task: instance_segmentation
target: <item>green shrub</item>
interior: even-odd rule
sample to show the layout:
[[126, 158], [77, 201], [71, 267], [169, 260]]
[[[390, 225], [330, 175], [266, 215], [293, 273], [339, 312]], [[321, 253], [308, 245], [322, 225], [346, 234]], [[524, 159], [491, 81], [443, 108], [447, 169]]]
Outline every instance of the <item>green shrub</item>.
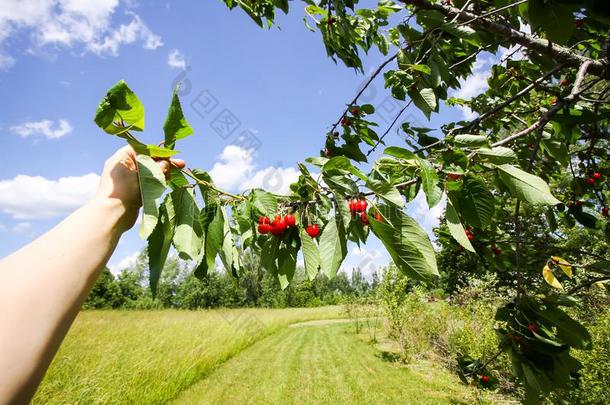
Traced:
[[606, 404], [610, 403], [610, 310], [606, 310], [606, 312], [598, 317], [597, 321], [589, 325], [588, 328], [593, 340], [593, 350], [585, 351], [574, 350], [574, 356], [582, 363], [583, 367], [580, 371], [580, 376], [576, 384], [576, 388], [566, 392], [561, 392], [554, 395], [551, 403], [594, 404]]

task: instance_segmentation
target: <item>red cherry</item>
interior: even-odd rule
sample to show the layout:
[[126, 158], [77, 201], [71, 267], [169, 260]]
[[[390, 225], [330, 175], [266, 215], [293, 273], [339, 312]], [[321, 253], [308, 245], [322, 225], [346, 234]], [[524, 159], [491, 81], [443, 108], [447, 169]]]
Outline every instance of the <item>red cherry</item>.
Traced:
[[351, 111], [352, 115], [357, 116], [361, 115], [360, 114], [360, 110], [358, 108], [355, 108], [351, 109]]
[[475, 238], [476, 237], [472, 234], [467, 234], [467, 239], [468, 237], [469, 241], [473, 241]]
[[490, 381], [490, 377], [488, 375], [485, 375], [481, 376], [481, 382], [486, 383], [488, 383]]
[[287, 214], [284, 219], [286, 223], [287, 227], [293, 226], [296, 224], [296, 220], [294, 215], [292, 214]]
[[380, 222], [382, 221], [382, 217], [380, 213], [378, 211], [377, 213], [376, 211], [375, 216], [376, 221]]
[[459, 180], [461, 178], [461, 174], [455, 173], [448, 173], [447, 176], [449, 180], [454, 181]]
[[364, 199], [362, 199], [357, 202], [356, 211], [361, 212], [362, 212], [366, 211], [368, 204], [366, 200]]
[[367, 215], [366, 212], [362, 212], [360, 216], [362, 223], [366, 225], [369, 225], [369, 220]]
[[496, 256], [501, 254], [502, 252], [502, 250], [496, 246], [494, 245], [492, 245], [491, 248], [493, 252]]
[[344, 126], [351, 126], [351, 120], [349, 118], [345, 117], [341, 120], [341, 125]]
[[258, 223], [261, 224], [270, 224], [270, 220], [269, 218], [265, 216], [262, 216], [258, 218]]
[[575, 26], [578, 28], [582, 27], [584, 23], [584, 20], [582, 19], [576, 19], [575, 22]]
[[323, 152], [325, 157], [329, 157], [328, 158], [332, 157], [332, 152], [329, 150], [331, 149], [325, 148]]
[[528, 326], [528, 330], [533, 333], [536, 333], [538, 330], [538, 326], [534, 323], [530, 323]]
[[266, 234], [270, 232], [271, 230], [271, 225], [267, 224], [261, 224], [259, 225], [258, 226], [258, 232], [261, 234]]
[[348, 204], [350, 212], [353, 214], [357, 211], [358, 201], [355, 199], [351, 199]]
[[312, 238], [314, 238], [318, 236], [320, 229], [319, 231], [319, 226], [316, 224], [312, 224], [308, 226], [307, 225], [306, 231], [308, 235]]
[[602, 178], [602, 174], [598, 172], [594, 172], [596, 173], [593, 173], [592, 178], [596, 180], [600, 180]]
[[285, 231], [287, 226], [285, 220], [278, 215], [271, 224], [271, 233], [276, 236], [280, 236]]
[[609, 208], [607, 207], [603, 207], [602, 210], [602, 214], [604, 217], [608, 217], [609, 215]]
[[562, 81], [561, 79], [560, 85], [564, 87], [568, 86], [570, 83], [571, 82], [567, 79], [563, 79]]
[[592, 185], [596, 184], [595, 183], [595, 179], [593, 178], [589, 178], [585, 181], [587, 181], [587, 184]]

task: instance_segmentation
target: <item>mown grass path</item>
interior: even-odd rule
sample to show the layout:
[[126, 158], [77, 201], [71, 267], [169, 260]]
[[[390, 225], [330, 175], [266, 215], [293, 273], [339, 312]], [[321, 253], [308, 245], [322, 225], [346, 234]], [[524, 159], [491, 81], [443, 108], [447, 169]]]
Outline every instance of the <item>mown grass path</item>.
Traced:
[[378, 350], [353, 333], [353, 325], [330, 322], [286, 328], [258, 342], [217, 368], [204, 379], [181, 394], [176, 400], [176, 404], [441, 404], [474, 403], [473, 390], [460, 384], [457, 378], [448, 371], [432, 365], [411, 368], [383, 360]]

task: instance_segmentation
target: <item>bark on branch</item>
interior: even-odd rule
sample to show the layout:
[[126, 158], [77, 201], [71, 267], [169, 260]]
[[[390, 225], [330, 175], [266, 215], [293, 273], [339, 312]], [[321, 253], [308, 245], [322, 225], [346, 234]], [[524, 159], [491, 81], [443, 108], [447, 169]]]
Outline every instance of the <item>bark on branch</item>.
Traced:
[[540, 54], [547, 55], [568, 67], [577, 67], [581, 66], [586, 62], [590, 62], [589, 73], [602, 78], [610, 78], [607, 61], [601, 61], [595, 60], [576, 54], [567, 48], [553, 43], [545, 39], [539, 39], [518, 30], [509, 25], [488, 20], [479, 15], [450, 6], [439, 3], [432, 4], [427, 0], [401, 0], [408, 5], [412, 5], [421, 9], [435, 10], [441, 13], [447, 17], [474, 27], [502, 36], [509, 39], [514, 42]]

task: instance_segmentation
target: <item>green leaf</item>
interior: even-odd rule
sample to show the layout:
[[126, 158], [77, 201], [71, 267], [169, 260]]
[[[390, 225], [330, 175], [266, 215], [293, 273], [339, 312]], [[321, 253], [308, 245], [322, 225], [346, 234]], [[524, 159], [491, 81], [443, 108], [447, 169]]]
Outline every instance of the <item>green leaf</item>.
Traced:
[[319, 243], [320, 265], [321, 270], [327, 277], [331, 278], [335, 276], [347, 254], [347, 243], [344, 226], [339, 216], [331, 218], [322, 230]]
[[400, 147], [392, 146], [390, 147], [389, 147], [384, 150], [384, 154], [386, 154], [390, 156], [393, 156], [400, 159], [411, 160], [415, 160], [419, 158], [414, 154], [414, 153], [407, 149]]
[[194, 260], [199, 256], [202, 246], [201, 230], [199, 221], [200, 213], [199, 208], [195, 199], [194, 190], [191, 188], [181, 188], [172, 192], [172, 198], [176, 213], [176, 227], [173, 242], [177, 250], [183, 259]]
[[503, 164], [511, 162], [516, 159], [516, 155], [514, 151], [508, 148], [499, 146], [501, 147], [487, 148], [482, 148], [475, 150], [476, 154], [484, 160], [494, 164]]
[[344, 226], [348, 226], [350, 224], [352, 215], [349, 209], [349, 204], [347, 200], [343, 195], [339, 193], [335, 193], [334, 198], [336, 203], [335, 206], [336, 211], [341, 215]]
[[446, 218], [447, 226], [452, 237], [463, 247], [467, 250], [471, 252], [476, 252], [469, 240], [465, 232], [465, 230], [461, 222], [458, 214], [451, 202], [450, 197], [447, 200], [446, 212], [445, 214]]
[[177, 85], [173, 92], [172, 98], [166, 119], [163, 127], [165, 136], [165, 148], [174, 149], [176, 140], [182, 139], [194, 133], [192, 126], [189, 125], [184, 116], [180, 101], [178, 96], [179, 86], [181, 85]]
[[369, 179], [365, 185], [378, 196], [385, 201], [398, 207], [403, 207], [405, 203], [403, 198], [397, 188], [386, 181], [380, 180]]
[[438, 176], [434, 167], [428, 160], [424, 159], [419, 159], [420, 171], [420, 175], [422, 182], [422, 187], [425, 194], [427, 202], [430, 208], [434, 207], [442, 198], [442, 191], [438, 184], [439, 180]]
[[147, 145], [130, 141], [128, 141], [129, 143], [134, 149], [138, 154], [144, 154], [152, 157], [165, 158], [170, 157], [175, 155], [180, 152], [174, 150], [150, 144]]
[[320, 265], [320, 255], [318, 246], [316, 241], [307, 234], [304, 228], [301, 228], [300, 232], [301, 242], [301, 246], [303, 254], [305, 269], [307, 275], [310, 280], [314, 280], [317, 275], [319, 271]]
[[195, 178], [202, 182], [207, 183], [207, 185], [205, 184], [199, 183], [199, 188], [204, 201], [206, 205], [213, 205], [218, 203], [219, 199], [218, 192], [211, 187], [214, 183], [209, 173], [199, 169], [193, 169], [192, 172]]
[[161, 168], [151, 157], [144, 155], [137, 155], [136, 160], [138, 167], [138, 174], [140, 186], [141, 198], [143, 207], [142, 216], [142, 223], [140, 229], [139, 234], [142, 239], [147, 239], [153, 231], [158, 221], [159, 212], [157, 205], [157, 201], [163, 194], [167, 186], [164, 175]]
[[[456, 207], [463, 217], [465, 223], [476, 228], [483, 228], [489, 225], [493, 216], [495, 207], [495, 200], [493, 195], [489, 190], [482, 179], [475, 176], [469, 175], [463, 177], [462, 188], [457, 195], [457, 200], [452, 200], [458, 205]], [[455, 197], [456, 196], [454, 192], [450, 193]]]
[[551, 193], [548, 184], [539, 177], [528, 173], [512, 165], [504, 164], [497, 167], [500, 178], [510, 191], [513, 196], [533, 205], [556, 205], [560, 203]]
[[149, 283], [153, 297], [153, 299], [156, 295], [158, 283], [169, 252], [173, 235], [175, 217], [172, 199], [168, 194], [160, 207], [160, 218], [151, 234], [148, 238], [148, 246], [147, 250], [149, 262]]
[[529, 0], [528, 17], [529, 21], [532, 25], [532, 32], [536, 31], [540, 28], [545, 32], [548, 39], [553, 42], [561, 44], [565, 44], [572, 35], [575, 27], [574, 23], [573, 8], [568, 5], [553, 1], [537, 0]]
[[418, 91], [416, 90], [409, 93], [410, 94], [415, 105], [429, 118], [431, 113], [436, 109], [437, 105], [436, 96], [432, 88], [425, 88]]
[[330, 159], [326, 162], [322, 168], [322, 171], [330, 173], [334, 172], [338, 172], [346, 174], [352, 174], [364, 181], [366, 181], [366, 176], [358, 169], [352, 165], [349, 159], [344, 156], [338, 156]]
[[227, 272], [232, 271], [233, 267], [233, 248], [235, 247], [234, 242], [233, 233], [232, 235], [229, 219], [227, 213], [224, 207], [220, 207], [220, 210], [223, 221], [223, 232], [221, 248], [219, 251], [221, 260]]
[[378, 208], [385, 221], [370, 220], [370, 227], [373, 232], [381, 241], [387, 250], [395, 265], [407, 276], [424, 281], [429, 281], [439, 275], [436, 263], [435, 252], [428, 236], [418, 224], [401, 210], [390, 206], [379, 206]]
[[463, 134], [461, 135], [456, 135], [454, 138], [454, 142], [458, 144], [470, 146], [482, 146], [487, 144], [488, 140], [486, 136], [482, 135]]
[[592, 264], [588, 267], [590, 268], [594, 271], [602, 274], [609, 275], [610, 275], [610, 260], [603, 260], [605, 261], [600, 261]]
[[429, 66], [421, 64], [410, 64], [406, 67], [414, 71], [416, 71], [424, 73], [428, 75], [431, 73], [431, 70]]
[[121, 80], [110, 89], [98, 105], [94, 120], [97, 125], [107, 133], [115, 135], [120, 134], [126, 131], [126, 126], [128, 130], [140, 131], [144, 131], [144, 108], [135, 94], [127, 85], [125, 81]]
[[201, 225], [205, 235], [204, 248], [202, 251], [203, 255], [199, 256], [199, 263], [195, 271], [195, 275], [200, 278], [204, 276], [210, 268], [214, 268], [216, 257], [224, 241], [224, 219], [222, 211], [222, 207], [214, 204], [205, 206], [201, 213]]
[[260, 214], [260, 215], [265, 216], [271, 217], [276, 214], [277, 208], [277, 198], [272, 194], [263, 190], [257, 189], [252, 191], [253, 197], [253, 204]]
[[277, 274], [278, 280], [282, 289], [286, 289], [294, 277], [296, 266], [297, 255], [299, 248], [298, 244], [293, 241], [290, 243], [285, 243], [280, 249], [278, 257], [278, 270]]

